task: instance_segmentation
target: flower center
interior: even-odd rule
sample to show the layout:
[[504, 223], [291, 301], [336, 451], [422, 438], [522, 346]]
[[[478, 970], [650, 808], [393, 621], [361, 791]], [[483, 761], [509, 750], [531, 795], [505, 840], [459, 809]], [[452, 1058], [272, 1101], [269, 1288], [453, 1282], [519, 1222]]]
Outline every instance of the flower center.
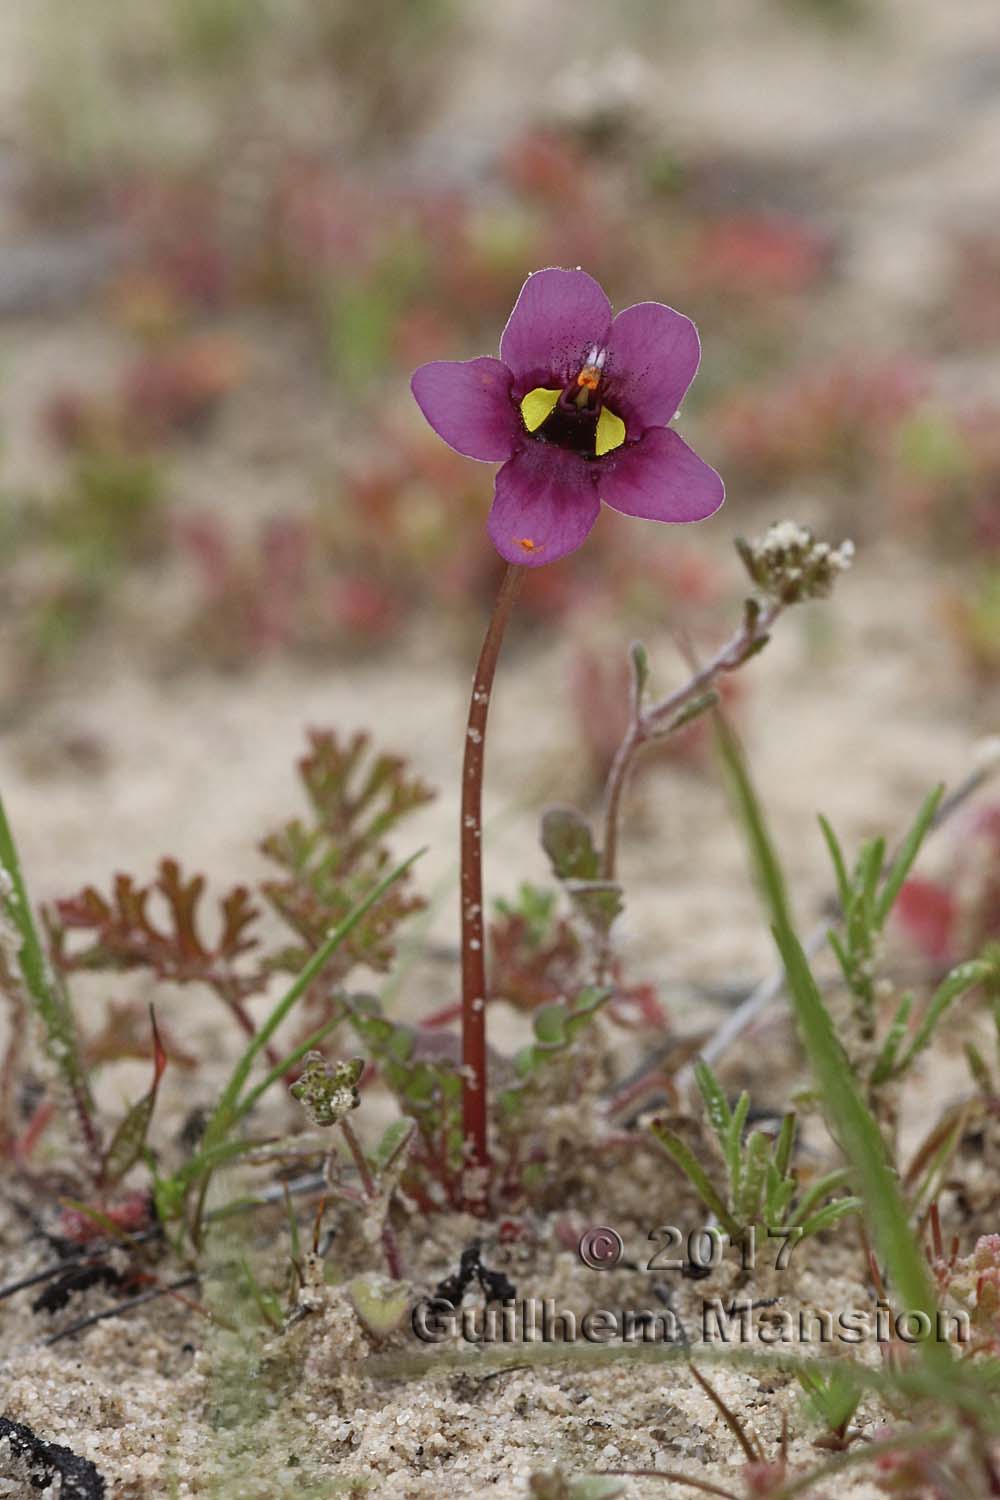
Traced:
[[535, 388], [521, 400], [520, 409], [526, 430], [539, 441], [551, 443], [589, 458], [597, 458], [621, 446], [625, 442], [626, 430], [624, 421], [604, 405], [600, 394], [606, 351], [595, 346], [573, 380], [563, 389]]

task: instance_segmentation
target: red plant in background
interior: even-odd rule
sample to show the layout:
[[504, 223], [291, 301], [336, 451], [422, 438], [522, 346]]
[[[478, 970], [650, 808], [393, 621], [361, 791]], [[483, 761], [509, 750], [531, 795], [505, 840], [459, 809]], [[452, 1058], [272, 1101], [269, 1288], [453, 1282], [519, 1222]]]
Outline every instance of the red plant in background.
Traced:
[[1000, 940], [1000, 803], [990, 803], [971, 810], [955, 827], [952, 852], [945, 875], [936, 880], [913, 876], [903, 884], [895, 910], [897, 924], [932, 966], [941, 973], [980, 951], [986, 942]]
[[214, 414], [223, 398], [243, 380], [247, 365], [246, 349], [233, 337], [213, 334], [190, 338], [146, 354], [130, 364], [110, 395], [94, 395], [70, 388], [55, 391], [42, 411], [46, 431], [62, 447], [70, 451], [109, 446], [135, 450], [161, 444], [174, 435], [198, 431]]
[[310, 629], [317, 596], [309, 591], [309, 564], [314, 551], [314, 532], [309, 520], [291, 517], [275, 517], [263, 523], [253, 544], [241, 545], [214, 515], [205, 512], [180, 518], [176, 530], [179, 543], [198, 568], [206, 594], [196, 622], [201, 638], [216, 655], [233, 662], [307, 644], [320, 633], [318, 626]]
[[713, 419], [731, 463], [741, 465], [747, 478], [762, 486], [783, 482], [817, 470], [826, 470], [871, 484], [878, 481], [871, 465], [886, 462], [898, 421], [915, 407], [926, 391], [927, 375], [917, 364], [901, 362], [864, 367], [838, 362], [823, 369], [797, 372], [776, 388], [762, 394], [758, 382], [724, 399]]
[[696, 226], [690, 234], [681, 267], [691, 295], [713, 293], [745, 299], [799, 293], [815, 285], [830, 266], [831, 246], [814, 228], [793, 219], [762, 216], [746, 213], [715, 219]]

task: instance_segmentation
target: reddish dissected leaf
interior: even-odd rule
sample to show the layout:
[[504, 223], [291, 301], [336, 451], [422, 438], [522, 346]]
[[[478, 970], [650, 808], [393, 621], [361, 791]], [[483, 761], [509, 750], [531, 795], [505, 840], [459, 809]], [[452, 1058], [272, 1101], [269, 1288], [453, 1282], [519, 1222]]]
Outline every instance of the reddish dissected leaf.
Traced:
[[533, 1010], [579, 988], [584, 945], [567, 919], [561, 918], [552, 923], [550, 931], [539, 941], [532, 932], [528, 918], [512, 910], [491, 924], [489, 934], [492, 958], [490, 989], [492, 998], [503, 998], [518, 1009]]
[[[262, 852], [285, 871], [283, 878], [262, 883], [262, 892], [303, 944], [272, 957], [272, 966], [296, 971], [387, 867], [390, 854], [383, 841], [401, 819], [433, 795], [421, 780], [408, 774], [402, 758], [387, 754], [369, 755], [369, 736], [360, 732], [344, 742], [331, 731], [312, 731], [309, 752], [298, 765], [314, 816], [310, 822], [293, 819], [261, 843]], [[405, 881], [398, 882], [353, 930], [324, 974], [326, 988], [336, 984], [357, 962], [384, 972], [394, 956], [392, 936], [401, 919], [424, 905], [421, 899], [407, 894]]]
[[[119, 1002], [112, 1000], [108, 1003], [102, 1028], [86, 1040], [84, 1051], [88, 1068], [125, 1059], [146, 1059], [152, 1056], [152, 1046], [147, 1027], [148, 1011], [143, 1005], [132, 1001]], [[184, 1049], [165, 1027], [160, 1027], [160, 1033], [169, 1061], [176, 1066], [188, 1069], [196, 1067], [199, 1060], [197, 1055]]]
[[[229, 1002], [259, 990], [263, 982], [260, 966], [246, 973], [235, 967], [238, 959], [258, 944], [249, 932], [258, 915], [246, 887], [236, 886], [219, 901], [221, 932], [213, 944], [199, 933], [201, 902], [206, 888], [203, 876], [185, 880], [175, 859], [163, 859], [157, 879], [148, 886], [138, 885], [130, 875], [117, 875], [110, 900], [104, 897], [92, 886], [85, 888], [78, 896], [56, 902], [55, 915], [47, 914], [53, 961], [60, 970], [127, 970], [147, 967], [163, 979], [178, 983], [203, 982], [212, 986]], [[147, 908], [155, 894], [166, 904], [169, 925], [159, 926]], [[93, 939], [89, 946], [71, 952], [65, 937], [71, 931], [89, 932]]]

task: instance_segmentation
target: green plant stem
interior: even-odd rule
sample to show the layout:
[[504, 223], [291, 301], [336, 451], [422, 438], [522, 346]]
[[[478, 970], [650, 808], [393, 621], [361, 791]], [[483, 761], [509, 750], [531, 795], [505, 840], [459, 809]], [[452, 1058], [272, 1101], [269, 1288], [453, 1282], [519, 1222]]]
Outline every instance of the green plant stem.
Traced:
[[[365, 1197], [372, 1203], [378, 1199], [379, 1193], [369, 1164], [356, 1134], [348, 1119], [343, 1117], [339, 1123], [359, 1175]], [[386, 1216], [381, 1226], [381, 1240], [390, 1276], [396, 1281], [403, 1280], [402, 1261], [396, 1236]], [[389, 1205], [385, 1204], [387, 1214]]]
[[[357, 923], [424, 852], [420, 849], [384, 877], [347, 915], [315, 953], [254, 1035], [235, 1066], [228, 1083], [206, 1127], [198, 1156], [184, 1170], [193, 1182], [192, 1169], [200, 1157], [211, 1161], [212, 1153], [222, 1146], [233, 1127], [245, 1112], [242, 1096], [255, 1060], [267, 1047], [282, 1022], [323, 970], [333, 954]], [[191, 1232], [194, 1243], [199, 1244], [212, 1168], [207, 1165], [201, 1178], [196, 1207], [191, 1222]], [[270, 1071], [266, 1082], [271, 1083], [287, 1070], [287, 1058], [284, 1065]], [[255, 1101], [263, 1090], [259, 1088], [251, 1093]]]
[[6, 875], [6, 881], [0, 885], [0, 908], [16, 932], [19, 942], [17, 959], [27, 995], [42, 1024], [48, 1054], [70, 1093], [96, 1180], [100, 1180], [103, 1150], [94, 1115], [94, 1103], [87, 1072], [81, 1057], [74, 1018], [66, 994], [48, 967], [29, 902], [13, 835], [0, 798], [0, 876]]
[[[496, 666], [504, 635], [523, 577], [523, 568], [508, 564], [482, 646], [473, 682], [463, 759], [460, 840], [461, 965], [462, 991], [462, 1119], [467, 1164], [488, 1170], [487, 1085], [485, 934], [482, 874], [482, 794], [488, 709]], [[469, 1206], [482, 1208], [483, 1192], [475, 1192]]]
[[712, 689], [717, 678], [740, 667], [765, 644], [772, 626], [784, 607], [779, 601], [770, 601], [758, 612], [748, 607], [740, 626], [727, 642], [706, 665], [698, 669], [684, 685], [652, 705], [644, 707], [639, 692], [633, 694], [629, 725], [614, 757], [606, 784], [601, 879], [615, 880], [622, 796], [636, 758], [644, 743], [682, 726], [674, 720], [685, 722], [683, 710]]

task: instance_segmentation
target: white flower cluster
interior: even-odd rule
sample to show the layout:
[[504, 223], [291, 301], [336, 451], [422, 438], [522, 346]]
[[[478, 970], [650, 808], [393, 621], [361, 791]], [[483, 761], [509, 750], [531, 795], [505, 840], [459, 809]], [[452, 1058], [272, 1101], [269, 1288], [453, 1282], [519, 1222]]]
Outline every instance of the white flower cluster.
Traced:
[[335, 1125], [360, 1104], [360, 1095], [356, 1086], [364, 1067], [364, 1060], [357, 1058], [328, 1065], [320, 1052], [310, 1051], [306, 1055], [302, 1072], [298, 1080], [290, 1086], [289, 1092], [304, 1109], [312, 1124], [323, 1127]]
[[763, 537], [752, 542], [738, 541], [737, 547], [753, 582], [768, 595], [788, 605], [828, 595], [838, 575], [850, 568], [854, 553], [854, 545], [849, 539], [836, 548], [825, 542], [817, 541], [809, 529], [793, 521], [787, 520], [772, 525]]

